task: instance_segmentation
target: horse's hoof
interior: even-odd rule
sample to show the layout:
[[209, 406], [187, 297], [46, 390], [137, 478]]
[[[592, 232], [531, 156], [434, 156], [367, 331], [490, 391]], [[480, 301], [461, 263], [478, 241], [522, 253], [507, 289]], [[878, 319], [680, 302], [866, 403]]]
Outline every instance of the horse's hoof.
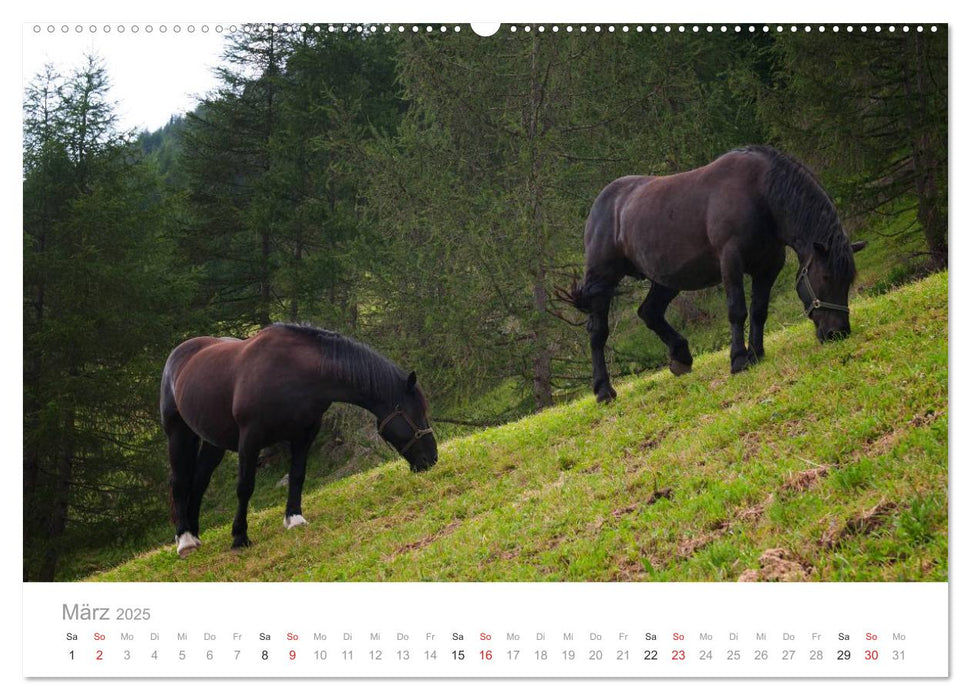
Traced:
[[753, 364], [747, 356], [741, 356], [733, 361], [732, 359], [731, 368], [731, 374], [737, 374], [748, 369]]
[[692, 371], [692, 364], [685, 364], [675, 359], [670, 359], [669, 364], [670, 371], [676, 376], [680, 376], [688, 373]]
[[732, 374], [735, 374], [745, 370], [758, 363], [761, 358], [753, 350], [748, 350], [743, 354], [733, 357], [731, 363], [731, 370]]
[[284, 521], [284, 525], [287, 530], [300, 526], [304, 526], [308, 524], [308, 521], [300, 514], [293, 514], [295, 515], [285, 516]]
[[611, 387], [607, 387], [606, 389], [599, 391], [596, 395], [596, 399], [598, 403], [608, 403], [614, 400], [617, 396], [616, 391]]
[[247, 547], [251, 546], [252, 542], [245, 535], [235, 537], [233, 542], [232, 549], [238, 549]]
[[185, 558], [201, 545], [201, 541], [190, 533], [189, 532], [185, 532], [177, 537], [177, 553], [180, 558]]

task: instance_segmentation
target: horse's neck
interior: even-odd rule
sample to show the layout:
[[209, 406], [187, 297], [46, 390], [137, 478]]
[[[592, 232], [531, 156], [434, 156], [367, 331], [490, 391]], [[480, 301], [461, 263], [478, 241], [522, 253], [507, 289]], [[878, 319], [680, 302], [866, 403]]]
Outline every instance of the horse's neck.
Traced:
[[796, 241], [791, 242], [786, 240], [786, 244], [796, 253], [799, 264], [800, 267], [804, 266], [811, 256], [812, 242], [802, 241]]
[[793, 249], [799, 259], [799, 265], [803, 266], [812, 257], [813, 246], [819, 239], [817, 231], [807, 231], [776, 213], [776, 237], [786, 245]]
[[[329, 401], [353, 404], [368, 411], [380, 418], [395, 404], [395, 398], [387, 391], [383, 391], [361, 376], [356, 382], [344, 376], [339, 370], [333, 369], [329, 371], [325, 370], [322, 377], [322, 390]], [[387, 361], [377, 355], [372, 361], [377, 362]]]
[[814, 243], [811, 237], [807, 236], [800, 236], [787, 225], [783, 224], [776, 227], [776, 237], [796, 253], [800, 266], [804, 265], [811, 255]]
[[336, 399], [337, 401], [354, 405], [359, 407], [373, 414], [376, 418], [380, 419], [392, 408], [394, 403], [385, 398], [375, 396], [364, 393], [359, 393], [349, 392], [342, 398]]

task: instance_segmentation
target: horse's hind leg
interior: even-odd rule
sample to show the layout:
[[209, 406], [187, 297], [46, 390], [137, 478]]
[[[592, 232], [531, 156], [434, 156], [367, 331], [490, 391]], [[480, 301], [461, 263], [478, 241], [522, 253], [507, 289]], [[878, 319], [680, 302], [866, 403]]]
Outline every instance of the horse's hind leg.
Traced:
[[679, 291], [653, 282], [649, 292], [638, 310], [638, 315], [645, 323], [647, 327], [655, 333], [668, 348], [669, 360], [669, 367], [673, 374], [681, 375], [691, 371], [693, 361], [686, 339], [677, 332], [665, 319], [665, 313], [672, 300], [678, 295]]
[[302, 515], [302, 506], [301, 502], [303, 485], [305, 480], [306, 464], [310, 448], [320, 429], [320, 422], [318, 421], [299, 438], [291, 441], [291, 451], [292, 459], [288, 482], [288, 498], [283, 526], [287, 529], [307, 524], [307, 522]]
[[225, 450], [203, 440], [197, 459], [188, 514], [189, 528], [191, 533], [197, 538], [199, 537], [199, 521], [202, 499], [208, 487], [213, 473], [225, 454]]
[[587, 324], [587, 329], [590, 339], [593, 368], [593, 388], [598, 402], [608, 402], [614, 399], [617, 395], [611, 384], [605, 357], [605, 347], [609, 332], [608, 316], [612, 294], [612, 288], [610, 293], [598, 296], [590, 300], [590, 308]]
[[189, 512], [193, 480], [199, 443], [199, 437], [189, 428], [177, 413], [166, 418], [164, 426], [168, 441], [169, 458], [171, 467], [170, 484], [172, 503], [172, 516], [176, 531], [177, 547], [178, 554], [184, 557], [198, 546], [198, 541], [192, 536], [189, 518]]
[[610, 270], [605, 274], [600, 271], [593, 272], [588, 269], [583, 284], [574, 294], [574, 305], [588, 314], [586, 327], [589, 335], [592, 359], [593, 377], [593, 387], [598, 402], [609, 402], [616, 397], [616, 392], [611, 385], [605, 357], [605, 347], [609, 332], [608, 317], [611, 303], [617, 284], [623, 275]]

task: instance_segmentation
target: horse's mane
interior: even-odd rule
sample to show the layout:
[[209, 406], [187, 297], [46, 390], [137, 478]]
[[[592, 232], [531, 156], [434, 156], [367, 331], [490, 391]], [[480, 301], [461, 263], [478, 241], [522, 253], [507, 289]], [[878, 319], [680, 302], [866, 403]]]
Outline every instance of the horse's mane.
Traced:
[[[365, 344], [334, 331], [318, 328], [308, 324], [286, 323], [275, 323], [274, 326], [281, 327], [312, 340], [318, 344], [325, 359], [334, 369], [340, 379], [360, 389], [369, 395], [395, 402], [403, 387], [407, 377], [406, 373], [393, 362]], [[423, 402], [425, 397], [420, 394]]]
[[784, 217], [790, 232], [795, 238], [795, 243], [807, 248], [817, 242], [828, 248], [827, 266], [831, 274], [842, 279], [854, 279], [856, 271], [852, 249], [838, 216], [834, 203], [813, 172], [797, 160], [769, 146], [756, 145], [737, 149], [736, 151], [757, 153], [769, 160], [770, 164], [766, 185], [766, 197], [769, 205], [777, 217]]

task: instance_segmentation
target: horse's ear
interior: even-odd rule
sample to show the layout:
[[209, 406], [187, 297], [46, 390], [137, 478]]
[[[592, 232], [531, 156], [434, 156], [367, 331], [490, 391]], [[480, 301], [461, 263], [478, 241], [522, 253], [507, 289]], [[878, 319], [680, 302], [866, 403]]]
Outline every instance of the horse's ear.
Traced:
[[851, 243], [851, 250], [855, 253], [859, 252], [866, 247], [868, 241], [857, 241]]
[[407, 389], [409, 392], [414, 391], [417, 381], [416, 373], [413, 370], [409, 375], [407, 379]]
[[814, 248], [819, 255], [824, 258], [828, 257], [829, 251], [828, 246], [818, 241], [814, 241]]

